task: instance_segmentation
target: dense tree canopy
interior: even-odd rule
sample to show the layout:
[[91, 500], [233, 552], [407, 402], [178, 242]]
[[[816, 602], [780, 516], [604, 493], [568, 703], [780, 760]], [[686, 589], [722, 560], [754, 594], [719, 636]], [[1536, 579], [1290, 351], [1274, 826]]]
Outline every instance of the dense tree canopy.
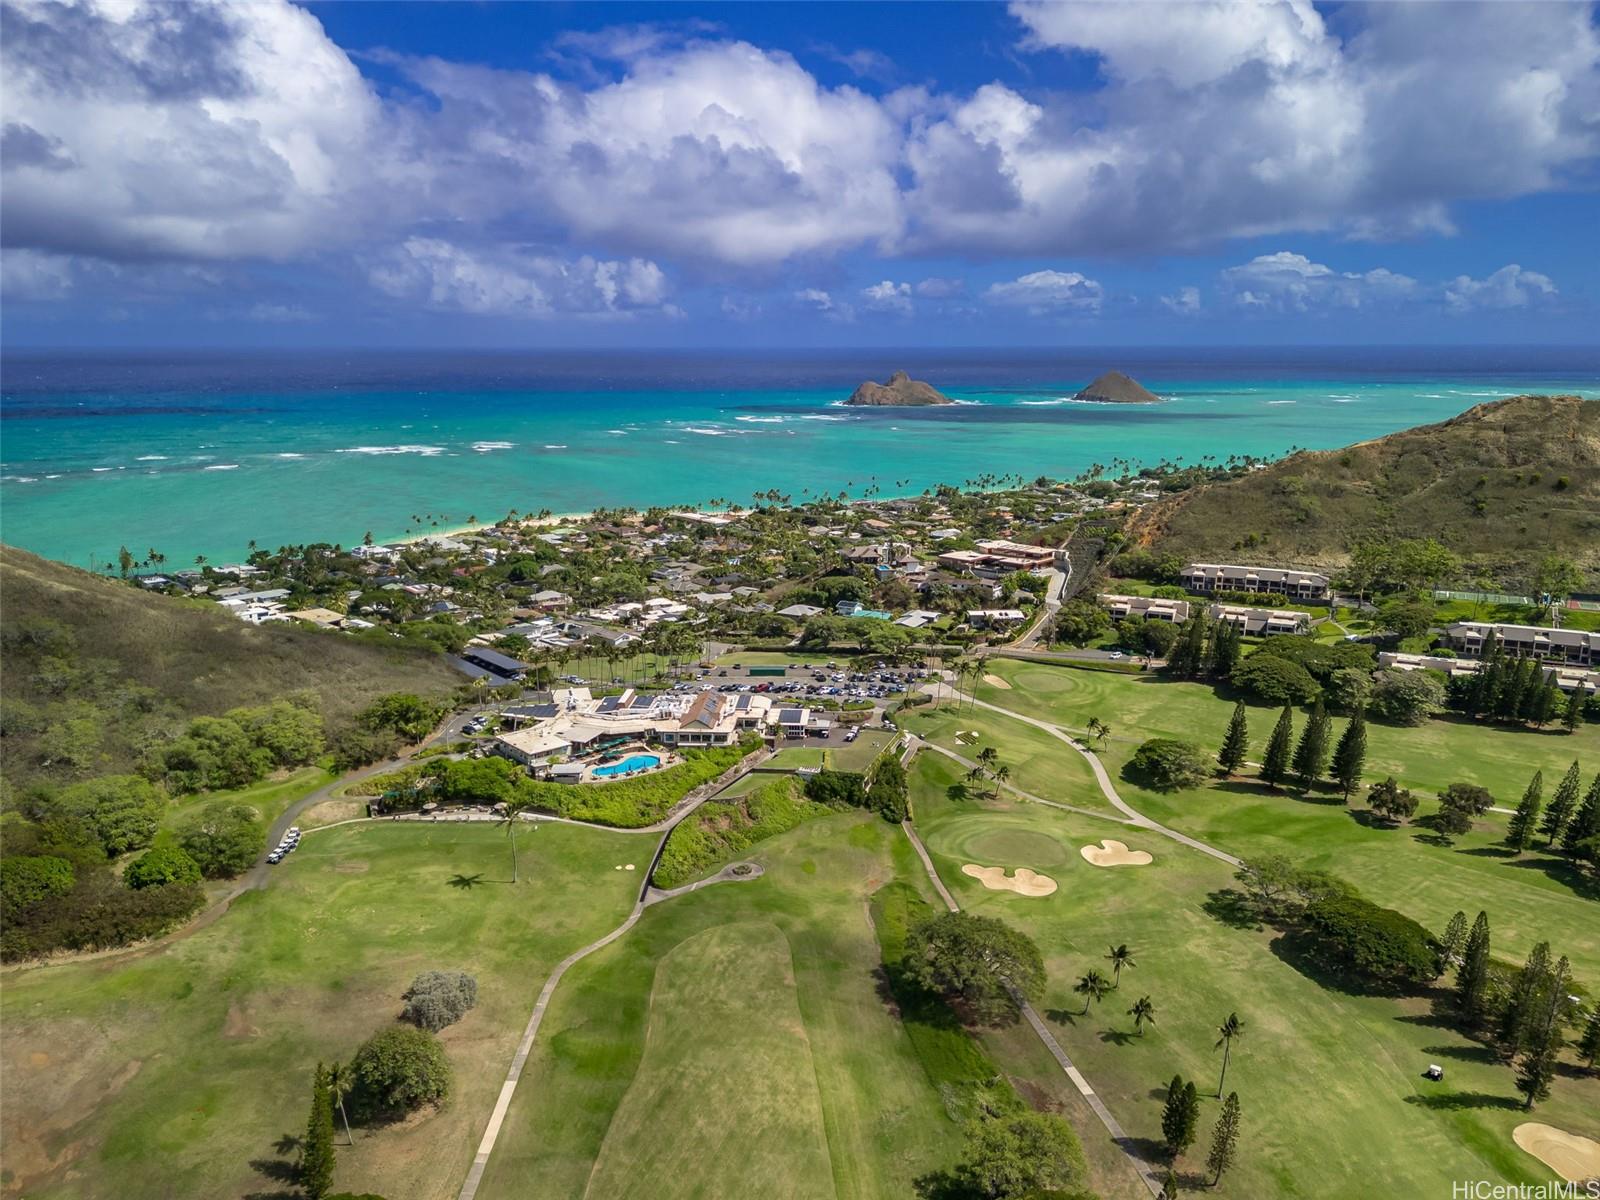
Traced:
[[936, 915], [913, 926], [906, 941], [906, 966], [909, 974], [929, 990], [958, 997], [978, 1019], [995, 1023], [1013, 1018], [1017, 1009], [1007, 985], [1028, 1000], [1039, 996], [1046, 980], [1041, 952], [1029, 937], [994, 918], [954, 912]]

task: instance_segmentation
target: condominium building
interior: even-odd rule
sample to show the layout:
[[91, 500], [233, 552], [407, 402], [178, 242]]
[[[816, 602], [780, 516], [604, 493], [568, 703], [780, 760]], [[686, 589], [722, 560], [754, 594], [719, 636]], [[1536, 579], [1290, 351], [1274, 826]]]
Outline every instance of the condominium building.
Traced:
[[1326, 575], [1295, 569], [1206, 563], [1191, 563], [1184, 568], [1181, 576], [1183, 584], [1190, 591], [1205, 593], [1224, 591], [1279, 594], [1297, 600], [1326, 600], [1330, 594], [1330, 580]]

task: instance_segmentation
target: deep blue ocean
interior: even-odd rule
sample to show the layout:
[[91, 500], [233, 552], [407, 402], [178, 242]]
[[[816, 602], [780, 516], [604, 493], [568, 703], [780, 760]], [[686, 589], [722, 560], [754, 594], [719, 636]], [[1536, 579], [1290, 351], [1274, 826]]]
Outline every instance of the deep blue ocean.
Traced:
[[[1600, 396], [1600, 346], [1564, 348], [1277, 348], [695, 352], [7, 352], [0, 356], [0, 538], [77, 566], [155, 547], [173, 563], [240, 559], [250, 545], [391, 538], [502, 518], [508, 511], [585, 512], [597, 506], [742, 502], [773, 487], [798, 501], [825, 493], [897, 495], [997, 476], [1071, 476], [1093, 463], [1185, 461], [1332, 447], [1448, 417], [1487, 400], [1531, 391]], [[934, 409], [849, 410], [838, 405], [857, 384], [901, 367], [963, 403]], [[1112, 367], [1126, 371], [1170, 402], [1146, 407], [1081, 404], [1070, 397], [1093, 377]]]

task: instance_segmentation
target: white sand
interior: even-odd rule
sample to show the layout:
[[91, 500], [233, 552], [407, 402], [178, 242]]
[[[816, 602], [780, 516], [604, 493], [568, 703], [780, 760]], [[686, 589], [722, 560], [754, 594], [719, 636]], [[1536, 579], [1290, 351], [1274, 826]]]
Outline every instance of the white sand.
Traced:
[[1144, 851], [1131, 851], [1123, 842], [1106, 839], [1098, 846], [1083, 846], [1080, 852], [1083, 858], [1093, 865], [1104, 867], [1149, 865], [1153, 860], [1152, 855]]
[[1005, 867], [984, 867], [973, 864], [967, 864], [962, 867], [963, 874], [979, 879], [986, 888], [992, 890], [1008, 890], [1024, 896], [1039, 897], [1050, 895], [1057, 890], [1057, 883], [1051, 878], [1026, 868], [1017, 868], [1009, 877]]
[[1513, 1139], [1519, 1147], [1539, 1159], [1565, 1180], [1574, 1181], [1600, 1178], [1600, 1142], [1541, 1123], [1525, 1123], [1514, 1128]]
[[635, 870], [635, 864], [631, 863], [627, 863], [624, 868], [627, 871], [631, 871]]
[[985, 674], [982, 680], [992, 686], [1004, 690], [1012, 690], [1012, 684], [1003, 678], [992, 674]]

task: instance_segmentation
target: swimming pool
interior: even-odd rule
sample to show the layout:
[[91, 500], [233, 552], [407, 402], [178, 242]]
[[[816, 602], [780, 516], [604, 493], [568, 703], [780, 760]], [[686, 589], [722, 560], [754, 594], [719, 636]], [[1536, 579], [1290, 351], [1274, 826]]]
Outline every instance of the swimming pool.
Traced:
[[656, 755], [635, 754], [619, 762], [594, 768], [593, 773], [596, 777], [606, 778], [659, 766], [662, 760]]

